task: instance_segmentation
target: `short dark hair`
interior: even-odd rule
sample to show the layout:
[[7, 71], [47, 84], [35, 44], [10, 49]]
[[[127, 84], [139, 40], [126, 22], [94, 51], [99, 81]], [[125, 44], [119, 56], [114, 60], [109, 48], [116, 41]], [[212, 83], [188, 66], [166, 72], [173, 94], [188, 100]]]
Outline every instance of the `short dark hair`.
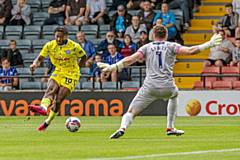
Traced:
[[62, 26], [58, 26], [54, 31], [54, 33], [59, 32], [61, 32], [65, 34], [63, 35], [68, 35], [68, 31], [66, 27]]
[[153, 32], [156, 38], [165, 38], [167, 34], [167, 30], [166, 27], [162, 26], [156, 26], [153, 28]]
[[6, 60], [9, 62], [11, 61], [6, 57], [2, 57], [1, 59], [1, 63]]
[[226, 6], [224, 7], [229, 7], [233, 8], [233, 7], [232, 3], [228, 3], [224, 5]]

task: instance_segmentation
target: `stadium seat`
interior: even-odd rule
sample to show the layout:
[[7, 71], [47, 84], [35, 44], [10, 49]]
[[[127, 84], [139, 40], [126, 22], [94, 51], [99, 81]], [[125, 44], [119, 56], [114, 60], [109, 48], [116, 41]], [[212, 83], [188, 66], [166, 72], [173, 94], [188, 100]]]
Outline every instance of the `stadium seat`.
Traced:
[[185, 33], [187, 34], [183, 34], [184, 45], [190, 46], [191, 45], [195, 45], [206, 42], [206, 41], [210, 40], [210, 39], [212, 35], [211, 33], [204, 33], [206, 34], [198, 33], [200, 34], [196, 33], [197, 34], [189, 33]]
[[17, 71], [19, 75], [30, 75], [31, 73], [30, 69], [28, 67], [26, 68], [17, 68]]
[[137, 15], [139, 12], [139, 10], [128, 10], [128, 13], [132, 15], [133, 16]]
[[10, 26], [6, 26], [5, 31], [5, 39], [10, 39], [8, 40], [13, 39], [17, 40], [15, 39], [21, 39], [23, 28], [23, 27], [19, 25], [20, 26], [14, 25], [8, 25]]
[[177, 74], [200, 74], [202, 71], [203, 66], [203, 62], [177, 62], [174, 67], [174, 73]]
[[120, 84], [115, 82], [102, 82], [102, 89], [105, 90], [115, 90], [119, 88], [120, 86]]
[[34, 72], [33, 75], [44, 75], [45, 72], [47, 68], [43, 67], [41, 67], [37, 68]]
[[[65, 26], [68, 30], [69, 36], [72, 37], [70, 38], [76, 37], [76, 34], [79, 30], [79, 26], [73, 25], [65, 25]], [[76, 38], [74, 38], [74, 39], [75, 39]]]
[[240, 90], [240, 81], [233, 81], [233, 89], [238, 90]]
[[104, 38], [99, 39], [99, 38], [96, 39], [95, 37], [94, 39], [90, 39], [92, 43], [93, 43], [95, 48], [97, 48], [100, 43], [100, 42], [104, 40]]
[[205, 51], [201, 51], [200, 53], [192, 55], [187, 55], [179, 54], [177, 55], [177, 59], [185, 59], [186, 60], [187, 59], [194, 60], [192, 59], [197, 60], [203, 60], [208, 59], [210, 50], [203, 50]]
[[[210, 66], [212, 67], [204, 67], [202, 73], [203, 74], [220, 74], [220, 67]], [[212, 82], [217, 80], [220, 79], [216, 77], [218, 76], [214, 77], [210, 77], [204, 76], [206, 77], [202, 77], [205, 78], [205, 81], [211, 81]]]
[[45, 19], [49, 17], [49, 16], [47, 12], [34, 12], [33, 15], [33, 24], [36, 25], [42, 25]]
[[24, 90], [35, 89], [41, 89], [42, 88], [41, 85], [42, 87], [41, 83], [42, 82], [32, 82], [20, 81], [20, 89]]
[[113, 0], [106, 0], [105, 3], [106, 1], [106, 6], [108, 10], [112, 7]]
[[18, 50], [19, 49], [21, 53], [29, 53], [30, 52], [32, 47], [31, 40], [26, 39], [22, 39], [20, 40], [16, 40], [17, 46]]
[[0, 40], [1, 47], [2, 49], [7, 48], [9, 48], [9, 40]]
[[33, 40], [40, 39], [41, 33], [41, 26], [39, 25], [40, 26], [34, 25], [34, 26], [32, 25], [30, 26], [25, 26], [24, 28], [23, 37], [24, 39], [28, 39]]
[[43, 12], [47, 12], [48, 11], [49, 3], [50, 5], [50, 0], [41, 0], [41, 5], [42, 3], [41, 7]]
[[82, 75], [83, 74], [89, 75], [87, 74], [89, 74], [89, 70], [91, 70], [87, 67], [81, 67], [80, 71]]
[[0, 39], [3, 39], [4, 35], [4, 26], [0, 26]]
[[105, 38], [106, 33], [109, 31], [110, 31], [110, 25], [100, 25], [99, 28], [99, 37], [101, 38]]
[[197, 90], [206, 89], [212, 89], [212, 82], [210, 81], [206, 81], [204, 86], [203, 81], [196, 81], [194, 84], [193, 89]]
[[41, 1], [39, 0], [27, 0], [27, 4], [31, 6], [31, 8], [32, 14], [34, 12], [38, 12], [40, 10], [41, 6]]
[[98, 32], [98, 25], [84, 25], [82, 26], [81, 27], [81, 31], [83, 31], [85, 33], [86, 39], [97, 38]]
[[212, 85], [212, 88], [216, 90], [227, 90], [232, 89], [232, 81], [214, 81]]
[[32, 41], [33, 52], [35, 53], [39, 53], [43, 46], [44, 45], [50, 40], [44, 39], [37, 39]]
[[54, 30], [59, 26], [57, 25], [45, 25], [44, 27], [43, 25], [42, 34], [42, 38], [50, 40], [54, 39]]
[[[239, 74], [239, 67], [235, 67], [226, 66], [222, 67], [221, 72], [221, 73], [225, 75], [230, 74]], [[227, 81], [236, 81], [240, 78], [237, 76], [235, 77], [222, 77], [222, 80]]]
[[194, 84], [196, 81], [200, 81], [202, 79], [199, 77], [174, 77], [176, 85], [180, 88], [183, 89], [192, 89], [194, 85]]
[[127, 90], [138, 90], [140, 87], [140, 82], [138, 81], [123, 81], [121, 87], [122, 89]]
[[86, 82], [82, 82], [81, 87], [83, 89], [91, 90], [94, 89], [100, 89], [100, 83], [99, 82], [95, 82], [94, 86], [95, 85], [93, 89], [93, 83], [94, 82], [88, 82], [90, 81]]
[[210, 33], [212, 32], [212, 27], [215, 23], [219, 21], [218, 19], [192, 19], [191, 22], [191, 26], [188, 31], [192, 33], [195, 32], [193, 33], [197, 33], [206, 32], [206, 31]]

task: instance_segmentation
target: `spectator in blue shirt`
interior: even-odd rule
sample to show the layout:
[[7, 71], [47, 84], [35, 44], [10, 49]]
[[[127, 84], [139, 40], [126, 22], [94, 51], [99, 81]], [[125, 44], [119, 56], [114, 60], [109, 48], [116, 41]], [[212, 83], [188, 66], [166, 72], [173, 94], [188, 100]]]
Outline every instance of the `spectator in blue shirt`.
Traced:
[[176, 38], [175, 37], [177, 33], [177, 31], [175, 27], [176, 22], [175, 21], [175, 17], [173, 12], [171, 11], [169, 11], [168, 4], [164, 2], [161, 7], [161, 12], [156, 14], [156, 17], [155, 15], [153, 25], [155, 25], [155, 24], [157, 20], [157, 19], [161, 18], [162, 20], [162, 25], [164, 25], [168, 30], [168, 40], [172, 40]]
[[[128, 79], [128, 75], [126, 69], [125, 69], [121, 72], [117, 73], [116, 71], [114, 72], [102, 72], [101, 77], [101, 81], [103, 82], [108, 81], [112, 80], [110, 81], [116, 82], [118, 80], [126, 80]], [[124, 58], [121, 54], [120, 52], [117, 52], [116, 47], [114, 44], [109, 44], [108, 47], [108, 51], [110, 55], [106, 57], [105, 62], [106, 63], [108, 63], [110, 65], [114, 64], [118, 62], [122, 59]]]
[[89, 61], [86, 62], [86, 67], [89, 67], [90, 68], [89, 73], [90, 77], [91, 75], [90, 81], [96, 80], [94, 81], [99, 82], [100, 80], [101, 73], [101, 69], [97, 67], [97, 63], [100, 62], [102, 62], [102, 58], [100, 54], [96, 54], [93, 60], [93, 62]]
[[8, 91], [13, 89], [13, 88], [18, 86], [18, 78], [6, 78], [9, 76], [15, 76], [17, 75], [17, 71], [15, 67], [10, 67], [10, 61], [5, 57], [4, 56], [1, 60], [2, 68], [0, 68], [0, 91]]
[[94, 58], [96, 54], [96, 50], [93, 43], [89, 40], [86, 40], [85, 35], [85, 33], [81, 31], [77, 33], [76, 36], [78, 41], [80, 45], [84, 50], [88, 56], [88, 58], [92, 59]]
[[108, 49], [108, 45], [110, 44], [114, 44], [116, 48], [117, 51], [120, 51], [121, 47], [123, 46], [121, 41], [117, 40], [115, 37], [115, 35], [113, 31], [110, 31], [106, 33], [106, 39], [100, 42], [100, 44], [98, 46], [98, 51], [102, 56], [102, 58], [104, 61], [109, 54]]

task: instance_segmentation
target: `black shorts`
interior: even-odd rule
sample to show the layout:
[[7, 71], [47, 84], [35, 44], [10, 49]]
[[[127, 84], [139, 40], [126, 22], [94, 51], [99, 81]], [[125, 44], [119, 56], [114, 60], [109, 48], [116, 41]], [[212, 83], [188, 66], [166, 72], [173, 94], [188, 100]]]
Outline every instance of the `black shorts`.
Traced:
[[225, 60], [221, 59], [215, 60], [211, 59], [207, 59], [207, 61], [208, 61], [212, 64], [210, 65], [215, 65], [215, 62], [219, 60], [223, 63], [224, 67], [225, 65], [226, 67], [227, 63]]

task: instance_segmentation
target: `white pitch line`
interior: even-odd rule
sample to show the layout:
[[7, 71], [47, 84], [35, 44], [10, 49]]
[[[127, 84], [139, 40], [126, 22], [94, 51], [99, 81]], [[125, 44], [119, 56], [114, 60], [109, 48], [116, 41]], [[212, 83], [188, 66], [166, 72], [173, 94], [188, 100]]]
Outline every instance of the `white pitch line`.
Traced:
[[118, 157], [114, 157], [98, 158], [91, 158], [86, 160], [124, 160], [139, 159], [156, 158], [171, 156], [175, 156], [188, 155], [203, 154], [210, 153], [214, 153], [218, 152], [216, 153], [229, 152], [240, 151], [240, 148], [233, 148], [231, 149], [214, 150], [205, 150], [189, 152], [180, 152], [172, 153], [156, 154], [144, 155], [134, 156]]

